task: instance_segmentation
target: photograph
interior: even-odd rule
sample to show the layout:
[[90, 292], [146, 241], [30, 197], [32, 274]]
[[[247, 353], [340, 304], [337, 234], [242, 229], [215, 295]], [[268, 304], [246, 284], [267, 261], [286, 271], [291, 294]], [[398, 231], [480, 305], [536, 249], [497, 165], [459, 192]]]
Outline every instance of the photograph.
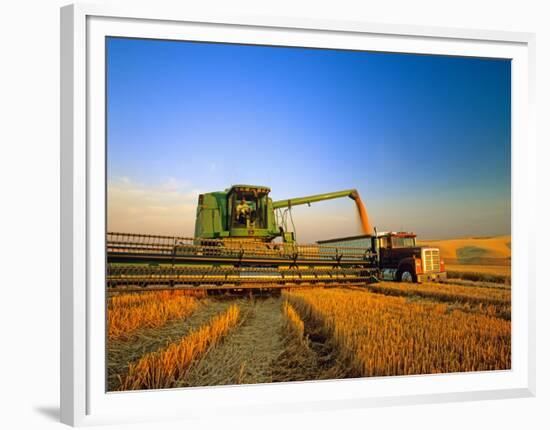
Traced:
[[512, 247], [512, 63], [511, 59], [272, 45], [173, 40], [107, 36], [105, 40], [106, 237], [105, 244], [105, 288], [105, 385], [108, 392], [418, 375], [510, 371], [512, 367], [511, 251]]

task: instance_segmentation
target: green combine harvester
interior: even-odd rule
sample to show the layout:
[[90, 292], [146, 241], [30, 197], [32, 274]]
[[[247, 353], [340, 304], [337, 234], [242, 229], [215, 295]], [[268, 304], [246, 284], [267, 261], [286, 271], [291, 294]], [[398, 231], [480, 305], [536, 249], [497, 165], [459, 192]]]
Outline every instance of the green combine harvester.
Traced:
[[[194, 238], [123, 233], [107, 233], [107, 255], [108, 263], [107, 286], [114, 289], [197, 288], [209, 290], [229, 290], [287, 288], [296, 286], [317, 285], [363, 284], [372, 280], [376, 269], [376, 255], [371, 249], [361, 248], [298, 244], [292, 218], [292, 207], [336, 198], [349, 197], [355, 201], [361, 214], [366, 214], [358, 194], [355, 189], [276, 201], [271, 201], [269, 187], [248, 185], [235, 185], [224, 191], [212, 192], [199, 195], [196, 217]], [[363, 220], [364, 230], [371, 230], [367, 220]]]
[[360, 197], [355, 189], [277, 201], [273, 202], [269, 195], [270, 189], [266, 187], [245, 185], [235, 185], [224, 191], [201, 194], [198, 203], [195, 228], [195, 239], [235, 239], [239, 241], [246, 240], [269, 242], [281, 236], [284, 243], [295, 243], [295, 232], [288, 229], [286, 224], [291, 214], [290, 210], [295, 206], [344, 197], [349, 197], [356, 201]]

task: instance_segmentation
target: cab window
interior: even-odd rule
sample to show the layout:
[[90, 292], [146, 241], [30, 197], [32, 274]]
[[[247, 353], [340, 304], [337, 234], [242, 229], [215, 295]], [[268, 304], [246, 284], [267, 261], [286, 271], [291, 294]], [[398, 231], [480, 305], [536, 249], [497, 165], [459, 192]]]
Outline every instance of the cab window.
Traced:
[[392, 248], [403, 248], [414, 247], [415, 245], [415, 238], [413, 237], [403, 237], [393, 236], [391, 240], [392, 240]]
[[233, 193], [231, 200], [231, 223], [232, 227], [241, 228], [265, 228], [266, 210], [263, 200], [260, 196], [256, 195], [252, 192], [247, 192], [237, 191]]
[[386, 236], [379, 238], [379, 244], [380, 248], [388, 248], [389, 246], [389, 238]]

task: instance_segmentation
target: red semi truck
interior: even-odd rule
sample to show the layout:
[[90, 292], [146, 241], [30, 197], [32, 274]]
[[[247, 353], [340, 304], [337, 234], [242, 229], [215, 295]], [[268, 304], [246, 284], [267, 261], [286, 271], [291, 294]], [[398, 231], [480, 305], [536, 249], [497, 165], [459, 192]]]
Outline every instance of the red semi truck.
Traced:
[[382, 232], [371, 235], [363, 235], [318, 241], [319, 245], [342, 246], [345, 253], [345, 247], [365, 248], [370, 250], [376, 261], [379, 279], [403, 282], [424, 282], [432, 280], [444, 280], [447, 276], [444, 262], [440, 255], [440, 248], [420, 246], [416, 245], [416, 234], [405, 232]]

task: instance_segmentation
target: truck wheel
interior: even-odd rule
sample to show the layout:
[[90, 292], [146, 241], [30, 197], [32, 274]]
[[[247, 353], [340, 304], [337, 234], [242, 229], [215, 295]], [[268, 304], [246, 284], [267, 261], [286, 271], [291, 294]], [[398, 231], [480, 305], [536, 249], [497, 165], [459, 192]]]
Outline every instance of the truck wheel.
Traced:
[[402, 282], [411, 283], [416, 282], [416, 275], [408, 268], [404, 268], [397, 273], [397, 278], [398, 282]]

